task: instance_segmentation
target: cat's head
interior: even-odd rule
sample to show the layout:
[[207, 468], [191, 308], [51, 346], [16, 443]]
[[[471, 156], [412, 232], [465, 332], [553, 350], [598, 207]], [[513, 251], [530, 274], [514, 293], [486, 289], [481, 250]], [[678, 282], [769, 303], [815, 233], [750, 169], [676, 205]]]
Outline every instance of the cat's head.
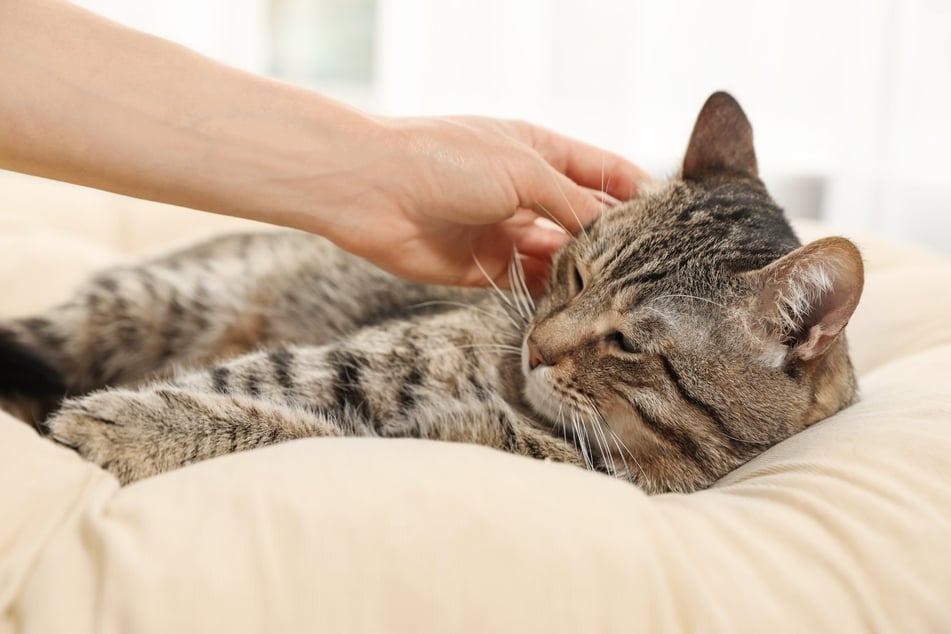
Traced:
[[628, 476], [650, 492], [695, 490], [710, 484], [766, 448], [851, 404], [856, 398], [856, 383], [843, 331], [857, 304], [863, 287], [863, 265], [856, 247], [843, 238], [828, 238], [802, 246], [759, 179], [750, 123], [734, 98], [717, 92], [705, 104], [694, 127], [680, 175], [605, 213], [555, 256], [547, 290], [540, 300], [522, 346], [526, 398], [535, 410], [574, 439], [594, 462]]

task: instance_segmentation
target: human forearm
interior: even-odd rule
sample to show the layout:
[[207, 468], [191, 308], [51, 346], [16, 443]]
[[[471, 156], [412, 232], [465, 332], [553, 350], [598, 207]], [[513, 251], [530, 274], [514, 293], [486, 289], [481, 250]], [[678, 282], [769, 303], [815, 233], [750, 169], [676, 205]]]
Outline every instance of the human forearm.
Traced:
[[0, 167], [195, 208], [320, 230], [321, 219], [314, 215], [322, 197], [352, 196], [353, 192], [341, 191], [339, 173], [363, 168], [368, 158], [358, 151], [380, 129], [370, 118], [313, 92], [229, 68], [172, 43], [118, 25], [59, 0], [7, 0], [0, 4], [0, 119]]
[[0, 0], [0, 167], [188, 207], [290, 226], [318, 233], [390, 271], [425, 282], [483, 284], [485, 274], [504, 283], [514, 248], [523, 255], [525, 271], [538, 284], [552, 252], [568, 238], [564, 233], [539, 228], [533, 221], [546, 216], [573, 232], [593, 220], [610, 197], [631, 198], [645, 173], [623, 158], [525, 123], [476, 117], [396, 119], [372, 117], [311, 91], [230, 68], [175, 44], [120, 26], [61, 0]]

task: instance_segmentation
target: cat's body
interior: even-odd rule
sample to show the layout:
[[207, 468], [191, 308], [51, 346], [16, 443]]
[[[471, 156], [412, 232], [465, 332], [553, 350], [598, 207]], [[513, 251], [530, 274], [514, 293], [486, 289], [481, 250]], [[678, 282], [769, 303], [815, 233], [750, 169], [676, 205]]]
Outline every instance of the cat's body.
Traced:
[[[0, 324], [0, 393], [55, 440], [72, 447], [127, 482], [213, 456], [302, 437], [353, 435], [426, 438], [477, 443], [516, 453], [587, 466], [634, 482], [651, 492], [703, 488], [764, 449], [853, 402], [856, 385], [841, 332], [861, 293], [861, 260], [850, 242], [833, 238], [803, 248], [757, 178], [749, 126], [735, 101], [721, 93], [711, 98], [698, 120], [681, 176], [607, 212], [556, 256], [548, 290], [536, 306], [525, 290], [509, 294], [418, 285], [392, 277], [310, 235], [286, 232], [221, 238], [151, 262], [104, 272], [70, 301], [39, 316]], [[45, 422], [63, 392], [82, 396], [69, 399]]]

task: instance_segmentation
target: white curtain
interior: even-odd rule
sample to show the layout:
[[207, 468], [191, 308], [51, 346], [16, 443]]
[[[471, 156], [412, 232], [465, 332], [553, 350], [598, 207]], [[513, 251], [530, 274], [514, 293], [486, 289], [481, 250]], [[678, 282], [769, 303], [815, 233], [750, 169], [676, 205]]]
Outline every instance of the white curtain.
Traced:
[[762, 171], [777, 194], [796, 212], [822, 216], [847, 227], [878, 229], [951, 251], [951, 160], [951, 4], [943, 0], [801, 0], [795, 3], [771, 3], [737, 0], [656, 2], [645, 0], [382, 0], [379, 38], [377, 107], [385, 112], [416, 113], [465, 111], [528, 118], [619, 151], [661, 174], [674, 171], [696, 113], [707, 93], [727, 88], [741, 101], [753, 121]]

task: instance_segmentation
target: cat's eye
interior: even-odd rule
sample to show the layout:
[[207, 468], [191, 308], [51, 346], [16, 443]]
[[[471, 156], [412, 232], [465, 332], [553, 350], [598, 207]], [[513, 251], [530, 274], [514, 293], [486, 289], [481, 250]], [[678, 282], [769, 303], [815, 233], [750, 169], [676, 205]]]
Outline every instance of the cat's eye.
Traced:
[[626, 353], [635, 354], [640, 353], [641, 350], [636, 343], [619, 331], [615, 331], [605, 336], [605, 341]]
[[572, 287], [575, 293], [578, 293], [584, 289], [585, 283], [579, 267], [575, 263], [571, 263], [570, 266], [571, 271], [570, 271]]

